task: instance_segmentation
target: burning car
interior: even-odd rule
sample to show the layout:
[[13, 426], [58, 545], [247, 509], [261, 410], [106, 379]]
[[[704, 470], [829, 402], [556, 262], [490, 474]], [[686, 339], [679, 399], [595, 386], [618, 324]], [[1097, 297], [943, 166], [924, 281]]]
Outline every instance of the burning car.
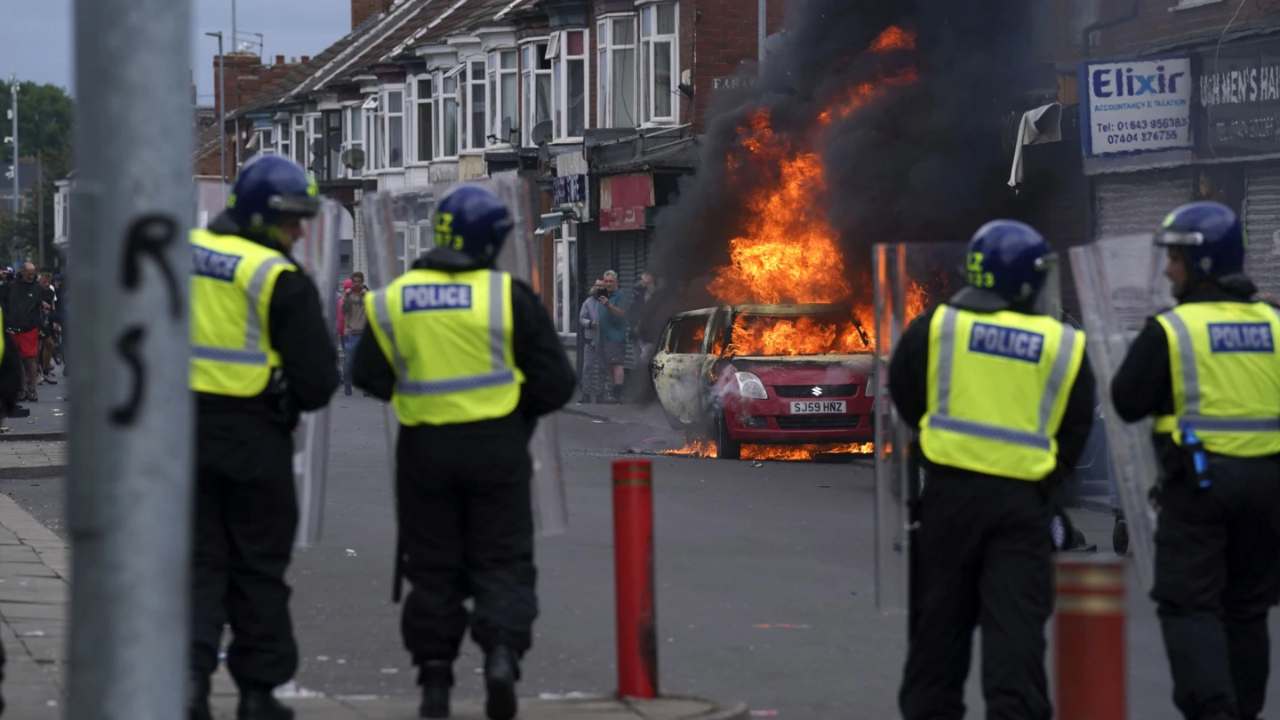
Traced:
[[834, 444], [858, 446], [872, 440], [873, 356], [867, 335], [847, 305], [831, 304], [752, 305], [744, 304], [697, 310], [676, 315], [667, 324], [650, 367], [658, 397], [673, 428], [690, 430], [711, 438], [716, 458], [739, 459], [744, 444], [792, 445], [801, 444]]

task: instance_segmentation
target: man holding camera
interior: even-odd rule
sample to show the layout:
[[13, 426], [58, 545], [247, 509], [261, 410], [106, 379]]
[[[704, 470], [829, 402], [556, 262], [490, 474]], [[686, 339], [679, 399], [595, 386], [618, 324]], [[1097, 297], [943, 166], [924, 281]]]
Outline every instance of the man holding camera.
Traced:
[[579, 320], [583, 333], [582, 396], [578, 404], [589, 404], [593, 402], [604, 402], [603, 387], [603, 368], [601, 364], [601, 356], [599, 322], [599, 314], [602, 307], [602, 303], [599, 296], [603, 293], [607, 299], [607, 293], [603, 281], [596, 280], [588, 296], [581, 306]]
[[597, 294], [601, 304], [599, 322], [601, 360], [607, 370], [606, 379], [610, 384], [608, 403], [620, 403], [622, 399], [622, 391], [625, 378], [624, 369], [629, 331], [627, 319], [627, 310], [631, 303], [630, 295], [619, 289], [618, 274], [610, 269], [604, 275], [604, 291]]

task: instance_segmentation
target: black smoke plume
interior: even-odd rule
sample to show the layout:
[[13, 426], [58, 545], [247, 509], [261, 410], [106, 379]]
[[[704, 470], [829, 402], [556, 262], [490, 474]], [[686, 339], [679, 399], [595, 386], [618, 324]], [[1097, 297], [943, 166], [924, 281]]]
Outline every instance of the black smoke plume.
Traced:
[[[689, 304], [711, 304], [709, 295], [696, 295], [714, 267], [728, 263], [728, 242], [740, 229], [746, 192], [773, 179], [768, 168], [753, 167], [749, 173], [729, 173], [725, 161], [740, 143], [740, 130], [755, 111], [768, 107], [775, 130], [809, 143], [816, 116], [862, 83], [873, 83], [905, 65], [918, 69], [915, 84], [889, 89], [880, 98], [827, 127], [819, 145], [808, 145], [822, 152], [828, 189], [821, 201], [833, 229], [838, 231], [855, 294], [869, 299], [870, 246], [883, 241], [964, 241], [984, 222], [1009, 211], [1008, 156], [1002, 144], [1002, 117], [1023, 105], [1017, 93], [1027, 85], [1030, 26], [1027, 0], [793, 0], [789, 5], [781, 49], [768, 58], [762, 76], [748, 88], [721, 92], [713, 100], [696, 175], [682, 179], [677, 200], [657, 217], [655, 264], [671, 278], [690, 282]], [[915, 34], [915, 50], [869, 54], [868, 49], [887, 28], [896, 26]]]

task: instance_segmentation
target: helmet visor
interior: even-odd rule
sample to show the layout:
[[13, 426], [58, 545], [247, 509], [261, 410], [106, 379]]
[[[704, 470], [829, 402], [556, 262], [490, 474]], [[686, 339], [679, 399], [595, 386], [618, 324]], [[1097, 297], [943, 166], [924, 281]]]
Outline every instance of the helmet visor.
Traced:
[[1159, 247], [1192, 247], [1204, 245], [1204, 235], [1199, 232], [1194, 232], [1171, 229], [1161, 229], [1154, 234], [1154, 244]]
[[275, 195], [268, 200], [269, 207], [283, 214], [304, 217], [313, 217], [318, 213], [320, 206], [320, 199], [316, 197], [283, 196]]

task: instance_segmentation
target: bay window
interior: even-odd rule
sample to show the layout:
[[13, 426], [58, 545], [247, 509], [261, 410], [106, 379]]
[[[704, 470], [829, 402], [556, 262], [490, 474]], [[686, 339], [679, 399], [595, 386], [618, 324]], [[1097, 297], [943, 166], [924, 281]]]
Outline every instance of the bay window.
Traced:
[[387, 156], [384, 167], [391, 168], [402, 168], [404, 164], [404, 91], [400, 89], [393, 89], [385, 92], [385, 110], [383, 118], [385, 124], [384, 133]]
[[275, 134], [278, 142], [277, 154], [284, 157], [292, 158], [290, 126], [289, 121], [283, 121], [276, 124], [276, 130]]
[[363, 124], [366, 129], [366, 168], [372, 171], [381, 170], [384, 166], [383, 154], [385, 131], [382, 120], [382, 111], [379, 95], [371, 95], [364, 103], [362, 107], [364, 112]]
[[463, 114], [460, 120], [461, 146], [462, 150], [481, 150], [485, 149], [487, 132], [486, 113], [486, 65], [483, 60], [465, 62], [465, 73], [458, 78], [462, 86], [459, 91], [460, 97], [459, 105]]
[[512, 143], [512, 132], [520, 126], [518, 115], [519, 72], [518, 63], [518, 53], [514, 50], [495, 51], [489, 55], [489, 96], [490, 134], [496, 136], [498, 143]]
[[456, 158], [459, 150], [459, 104], [458, 100], [459, 78], [463, 66], [443, 75], [438, 82], [435, 100], [437, 111], [439, 134], [437, 145], [438, 151], [436, 159]]
[[333, 110], [324, 112], [325, 126], [325, 146], [324, 151], [326, 155], [324, 179], [333, 180], [340, 179], [343, 175], [343, 167], [341, 161], [341, 155], [343, 143], [343, 110]]
[[552, 88], [552, 62], [547, 58], [548, 42], [527, 43], [523, 48], [522, 91], [524, 102], [524, 116], [525, 120], [522, 124], [522, 141], [525, 146], [532, 146], [536, 144], [533, 131], [537, 124], [551, 120]]
[[637, 89], [637, 48], [636, 19], [632, 14], [624, 17], [604, 18], [598, 24], [599, 62], [599, 78], [597, 98], [598, 123], [601, 128], [636, 128], [639, 124]]
[[[363, 135], [363, 120], [364, 112], [360, 106], [349, 107], [345, 112], [347, 116], [344, 131], [344, 149], [349, 150], [359, 149], [363, 151], [364, 146]], [[354, 168], [347, 168], [345, 177], [356, 178], [361, 176], [363, 170]], [[366, 163], [368, 162], [366, 154]]]
[[673, 123], [676, 119], [678, 105], [676, 75], [679, 65], [678, 58], [677, 3], [668, 2], [643, 6], [640, 10], [641, 39], [640, 86], [642, 102], [642, 122], [647, 123]]
[[303, 115], [295, 115], [293, 118], [293, 158], [299, 165], [306, 166], [306, 123]]
[[556, 139], [581, 138], [586, 127], [587, 67], [586, 57], [587, 41], [587, 31], [583, 30], [561, 31], [553, 36], [547, 54], [552, 60], [552, 71], [554, 90], [553, 130]]
[[256, 129], [257, 138], [256, 141], [256, 146], [258, 154], [267, 155], [276, 154], [273, 137], [274, 133], [273, 128], [267, 127]]
[[416, 159], [420, 162], [427, 162], [435, 159], [435, 140], [434, 105], [435, 95], [433, 91], [433, 79], [429, 76], [425, 76], [417, 80], [416, 95]]
[[302, 163], [305, 168], [319, 179], [322, 174], [324, 158], [324, 153], [322, 140], [324, 136], [323, 127], [323, 118], [319, 113], [304, 115], [304, 122], [306, 130], [306, 147], [303, 153], [304, 162]]

